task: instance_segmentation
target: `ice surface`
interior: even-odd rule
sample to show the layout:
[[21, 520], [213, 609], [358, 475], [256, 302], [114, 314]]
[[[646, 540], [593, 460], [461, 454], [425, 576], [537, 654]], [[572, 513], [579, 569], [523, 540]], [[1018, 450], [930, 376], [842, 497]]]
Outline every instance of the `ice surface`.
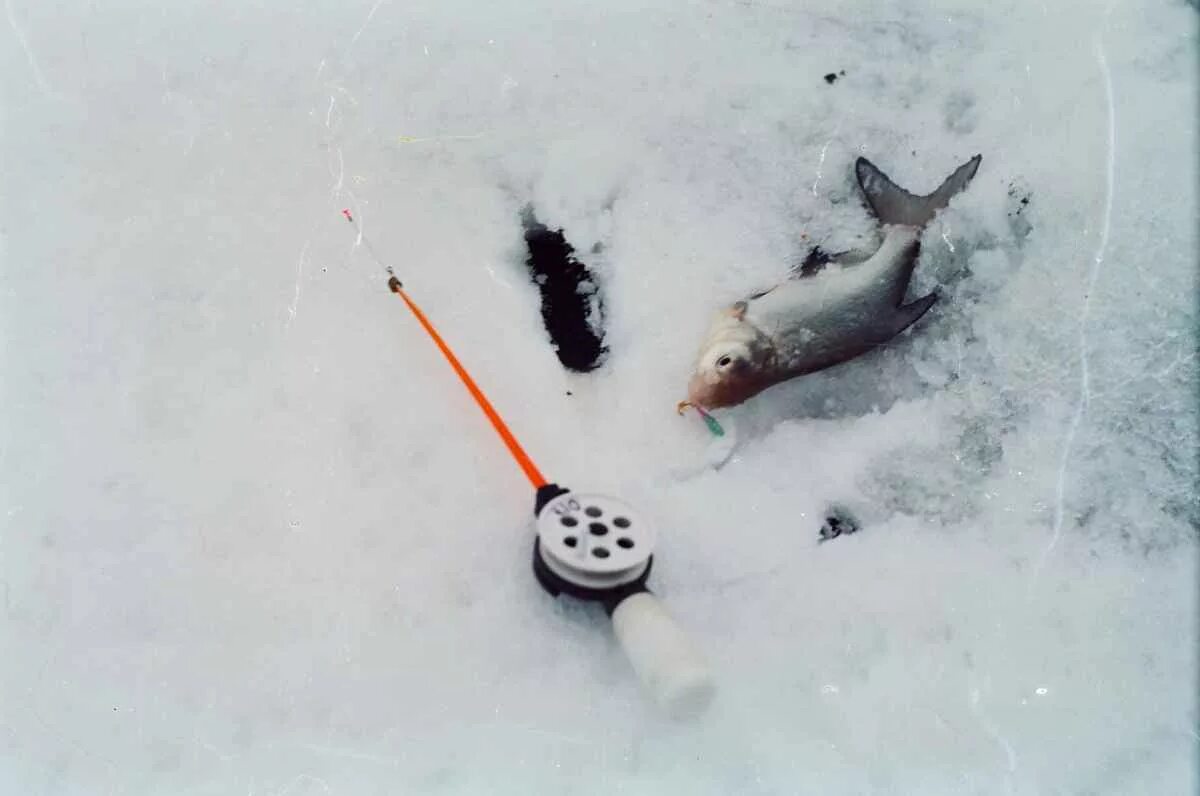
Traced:
[[[6, 0], [3, 39], [2, 303], [0, 792], [17, 794], [752, 793], [1189, 793], [1197, 787], [1196, 633], [1197, 13], [1194, 3], [868, 2], [565, 2], [57, 3]], [[911, 191], [924, 192], [976, 151], [985, 157], [975, 181], [927, 231], [912, 297], [941, 284], [944, 298], [913, 332], [875, 355], [777, 388], [720, 418], [731, 432], [715, 456], [702, 423], [673, 413], [712, 311], [778, 279], [816, 243], [829, 252], [869, 242], [872, 230], [850, 172], [862, 153]], [[621, 495], [663, 526], [652, 584], [711, 657], [722, 687], [714, 709], [697, 724], [669, 724], [646, 705], [600, 611], [546, 598], [529, 573], [531, 495], [503, 449], [338, 213], [350, 207], [546, 471], [563, 484]], [[566, 374], [550, 349], [524, 267], [519, 211], [529, 202], [583, 254], [605, 289], [608, 361], [588, 376]], [[853, 512], [863, 529], [818, 546], [818, 529], [833, 504]]]

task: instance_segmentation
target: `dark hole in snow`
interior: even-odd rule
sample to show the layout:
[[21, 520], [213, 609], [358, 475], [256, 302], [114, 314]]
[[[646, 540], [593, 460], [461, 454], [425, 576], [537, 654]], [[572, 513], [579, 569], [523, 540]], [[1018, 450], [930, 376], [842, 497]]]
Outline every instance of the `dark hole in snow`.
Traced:
[[585, 265], [575, 258], [573, 248], [566, 240], [561, 230], [551, 230], [537, 220], [531, 208], [526, 208], [522, 216], [525, 240], [528, 251], [526, 262], [531, 277], [541, 292], [541, 312], [544, 326], [550, 337], [558, 358], [564, 367], [577, 372], [589, 372], [599, 367], [607, 350], [603, 343], [603, 301], [594, 278]]
[[589, 525], [589, 530], [592, 535], [603, 536], [607, 534], [608, 530], [607, 526], [599, 522], [595, 522], [590, 524]]
[[844, 534], [851, 534], [857, 532], [860, 528], [859, 523], [849, 511], [841, 507], [830, 507], [819, 532], [821, 542], [828, 541]]
[[825, 252], [820, 246], [815, 246], [808, 254], [795, 272], [801, 277], [810, 276], [819, 272], [832, 260], [832, 256]]
[[593, 555], [598, 558], [605, 558], [609, 557], [610, 553], [606, 548], [601, 547], [597, 547], [592, 550]]
[[1032, 194], [1021, 180], [1009, 184], [1008, 193], [1008, 208], [1007, 215], [1012, 229], [1018, 239], [1022, 240], [1028, 237], [1033, 228], [1031, 223], [1025, 211], [1031, 206]]
[[569, 536], [565, 537], [563, 541], [565, 545], [574, 548], [577, 544], [577, 537]]
[[618, 539], [617, 544], [624, 549], [630, 549], [634, 547], [634, 541], [626, 537], [622, 537]]
[[561, 519], [561, 523], [565, 526], [570, 527], [577, 526], [578, 522], [574, 517], [566, 516]]
[[1008, 191], [1008, 196], [1014, 202], [1010, 203], [1009, 217], [1019, 216], [1031, 202], [1031, 194], [1027, 191], [1020, 189], [1015, 185], [1010, 185]]
[[826, 83], [831, 85], [840, 77], [845, 76], [845, 70], [841, 70], [840, 72], [831, 72], [824, 75], [824, 79]]

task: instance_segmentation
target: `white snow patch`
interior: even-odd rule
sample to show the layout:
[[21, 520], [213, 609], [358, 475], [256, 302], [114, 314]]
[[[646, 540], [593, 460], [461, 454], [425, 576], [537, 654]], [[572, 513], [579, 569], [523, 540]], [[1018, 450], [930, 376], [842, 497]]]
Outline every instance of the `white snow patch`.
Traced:
[[[1196, 790], [1197, 290], [1196, 8], [1186, 3], [937, 3], [891, 10], [859, 2], [316, 2], [293, 14], [258, 5], [6, 3], [0, 305], [0, 595], [1, 792], [8, 793], [1051, 793], [1182, 793]], [[851, 177], [854, 158], [864, 154], [910, 190], [924, 193], [975, 152], [985, 157], [977, 179], [927, 231], [912, 296], [940, 285], [943, 300], [910, 334], [857, 362], [789, 383], [719, 417], [730, 433], [722, 442], [674, 411], [711, 312], [778, 279], [814, 244], [833, 252], [870, 243], [874, 230]], [[572, 488], [618, 493], [662, 525], [651, 584], [711, 658], [720, 680], [718, 703], [696, 724], [668, 724], [645, 703], [599, 609], [547, 597], [529, 574], [532, 495], [488, 426], [340, 214], [349, 206], [378, 256], [397, 271], [547, 474]], [[549, 348], [524, 266], [519, 211], [530, 202], [585, 255], [594, 247], [611, 354], [601, 371], [567, 375]], [[860, 532], [818, 545], [817, 529], [835, 504], [861, 520]]]

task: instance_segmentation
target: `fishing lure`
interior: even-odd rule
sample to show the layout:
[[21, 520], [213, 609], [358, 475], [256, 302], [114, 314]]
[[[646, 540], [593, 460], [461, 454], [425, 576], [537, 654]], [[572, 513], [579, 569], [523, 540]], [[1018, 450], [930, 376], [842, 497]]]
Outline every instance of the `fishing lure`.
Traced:
[[710, 432], [715, 436], [720, 437], [725, 435], [724, 429], [716, 419], [702, 407], [686, 400], [680, 402], [677, 406], [677, 413], [683, 415], [687, 408], [691, 408], [695, 409], [705, 423]]

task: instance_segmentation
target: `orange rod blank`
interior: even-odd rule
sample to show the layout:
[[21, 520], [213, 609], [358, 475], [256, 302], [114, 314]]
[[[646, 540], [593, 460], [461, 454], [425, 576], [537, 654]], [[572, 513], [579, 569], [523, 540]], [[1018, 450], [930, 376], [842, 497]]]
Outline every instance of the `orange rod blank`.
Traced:
[[392, 292], [400, 296], [448, 361], [479, 406], [487, 417], [534, 488], [539, 489], [547, 484], [546, 480], [499, 415], [434, 327], [421, 310], [405, 292], [399, 280], [394, 275], [389, 278], [388, 285]]

